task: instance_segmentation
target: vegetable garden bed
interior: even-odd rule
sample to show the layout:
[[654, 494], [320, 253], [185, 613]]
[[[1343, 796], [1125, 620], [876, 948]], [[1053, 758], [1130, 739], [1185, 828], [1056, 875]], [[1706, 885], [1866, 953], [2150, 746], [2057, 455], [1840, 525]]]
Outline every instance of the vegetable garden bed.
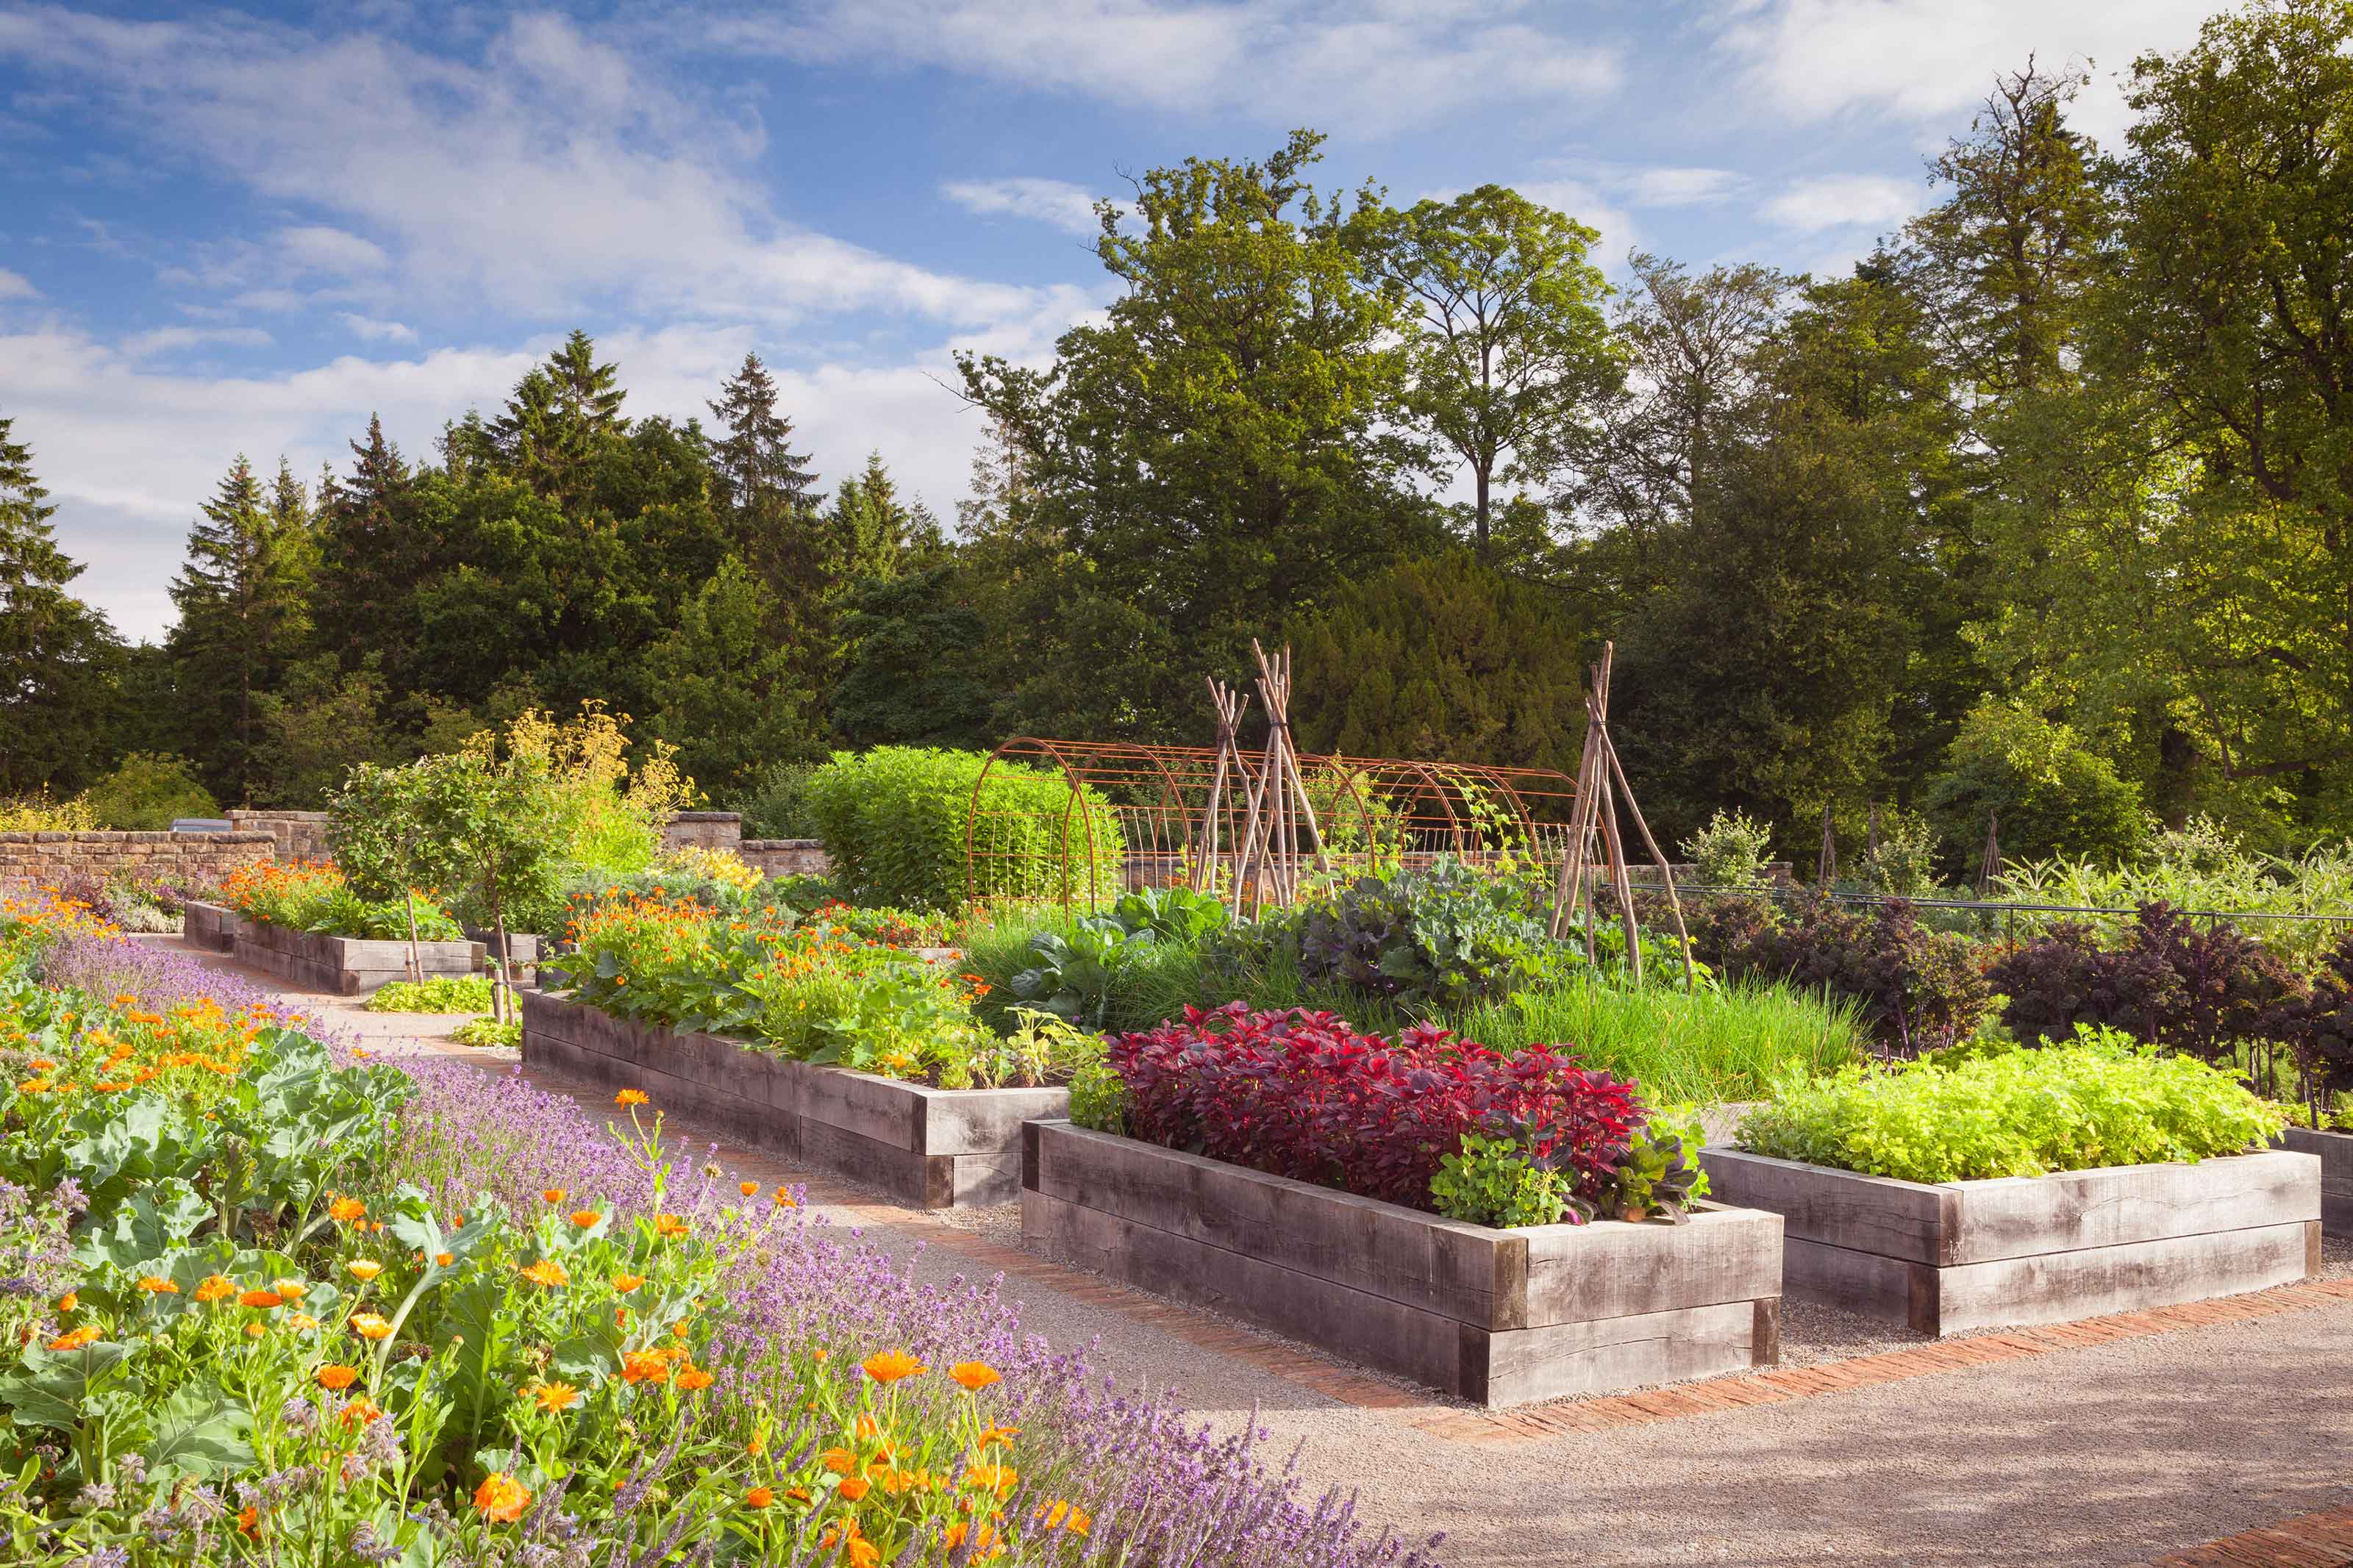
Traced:
[[708, 1118], [754, 1147], [858, 1178], [926, 1210], [1010, 1203], [1021, 1190], [1022, 1124], [1031, 1118], [1067, 1115], [1070, 1092], [1060, 1087], [944, 1089], [834, 1067], [797, 1062], [710, 1033], [680, 1032], [613, 1016], [563, 994], [522, 993], [523, 1059], [619, 1089], [641, 1089], [660, 1107]]
[[1021, 1196], [1024, 1242], [1046, 1255], [1187, 1302], [1227, 1311], [1360, 1363], [1492, 1408], [1746, 1369], [1778, 1361], [1782, 1229], [1778, 1215], [1702, 1204], [1683, 1226], [1604, 1221], [1496, 1230], [1055, 1121], [1034, 1121], [1024, 1131]]
[[1916, 1331], [1942, 1334], [2009, 1325], [2042, 1324], [2256, 1290], [2316, 1277], [2320, 1264], [2321, 1161], [2310, 1152], [2264, 1152], [2180, 1163], [2111, 1166], [2047, 1175], [1924, 1184], [1804, 1163], [1715, 1145], [1701, 1155], [1715, 1197], [1778, 1214], [1786, 1220], [1785, 1279], [1791, 1290], [1821, 1296], [1848, 1310], [1905, 1321]]
[[[248, 918], [219, 906], [191, 901], [185, 905], [185, 934], [191, 944], [231, 953], [238, 963], [267, 971], [303, 986], [348, 995], [371, 993], [389, 982], [409, 978], [410, 944], [405, 941], [353, 938], [292, 931]], [[417, 955], [423, 977], [467, 975], [481, 970], [484, 944], [465, 941], [427, 941], [417, 943]]]
[[2283, 1131], [2278, 1143], [2286, 1150], [2317, 1156], [2321, 1163], [2321, 1224], [2325, 1235], [2353, 1237], [2353, 1133], [2291, 1126]]

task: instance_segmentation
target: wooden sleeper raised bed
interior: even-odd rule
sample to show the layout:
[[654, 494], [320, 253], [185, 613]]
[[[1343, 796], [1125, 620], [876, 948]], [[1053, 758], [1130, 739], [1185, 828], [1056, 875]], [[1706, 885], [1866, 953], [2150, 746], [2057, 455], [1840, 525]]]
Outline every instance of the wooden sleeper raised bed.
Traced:
[[1774, 1364], [1778, 1355], [1781, 1226], [1777, 1215], [1708, 1205], [1683, 1226], [1612, 1222], [1493, 1230], [1055, 1121], [1027, 1127], [1021, 1193], [1024, 1243], [1050, 1257], [1191, 1304], [1226, 1311], [1356, 1362], [1492, 1408]]
[[[184, 907], [184, 935], [189, 943], [231, 953], [238, 963], [275, 973], [303, 987], [350, 995], [371, 993], [388, 983], [409, 978], [410, 944], [404, 940], [359, 939], [290, 931], [248, 918], [219, 906], [191, 901]], [[481, 971], [483, 944], [468, 941], [428, 941], [417, 943], [417, 957], [424, 978], [459, 977]]]
[[2353, 1237], [2353, 1132], [2291, 1127], [2284, 1130], [2278, 1143], [2283, 1149], [2318, 1156], [2321, 1163], [2321, 1225], [2325, 1235]]
[[1922, 1184], [1808, 1164], [1714, 1145], [1701, 1155], [1715, 1198], [1780, 1214], [1786, 1221], [1788, 1289], [1934, 1334], [2053, 1322], [2251, 1291], [2316, 1277], [2320, 1263], [2320, 1162], [2311, 1153], [2264, 1152], [2185, 1163], [2107, 1167], [2043, 1176]]
[[706, 1119], [752, 1147], [855, 1177], [926, 1210], [1012, 1203], [1020, 1191], [1023, 1123], [1031, 1118], [1067, 1115], [1068, 1089], [1060, 1087], [946, 1089], [782, 1058], [712, 1034], [681, 1032], [616, 1017], [558, 993], [522, 992], [522, 1060], [617, 1089], [640, 1089], [659, 1107]]

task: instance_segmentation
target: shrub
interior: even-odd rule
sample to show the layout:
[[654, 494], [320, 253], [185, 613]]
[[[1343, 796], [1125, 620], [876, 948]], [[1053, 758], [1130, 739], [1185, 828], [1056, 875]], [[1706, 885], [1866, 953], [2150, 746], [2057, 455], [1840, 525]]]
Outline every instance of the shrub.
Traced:
[[833, 865], [833, 876], [858, 901], [943, 910], [962, 908], [970, 891], [986, 900], [1050, 899], [1094, 904], [1116, 899], [1121, 886], [1122, 839], [1118, 821], [1104, 799], [1089, 788], [1073, 809], [1070, 782], [1061, 775], [976, 752], [906, 747], [882, 747], [860, 753], [838, 752], [808, 778], [806, 798]]
[[2087, 928], [2068, 924], [1999, 960], [1989, 971], [1988, 981], [2009, 999], [2001, 1016], [2006, 1026], [2025, 1041], [2063, 1038], [2081, 1025], [2116, 1027], [2141, 1039], [2215, 1062], [2231, 1057], [2238, 1041], [2275, 1037], [2280, 1006], [2295, 992], [2295, 979], [2284, 962], [2226, 921], [2200, 927], [2166, 903], [2143, 904], [2124, 941], [2104, 949]]
[[73, 832], [92, 830], [98, 826], [97, 815], [87, 800], [79, 797], [64, 801], [53, 801], [45, 791], [36, 795], [0, 798], [0, 832]]
[[1936, 835], [1926, 819], [1917, 814], [1896, 808], [1886, 814], [1881, 821], [1877, 848], [1867, 849], [1859, 868], [1863, 886], [1872, 892], [1905, 898], [1917, 897], [1936, 885]]
[[1334, 980], [1404, 1006], [1461, 1007], [1527, 985], [1567, 961], [1565, 950], [1550, 941], [1546, 925], [1526, 910], [1518, 887], [1506, 879], [1490, 878], [1448, 856], [1429, 867], [1356, 879], [1335, 896], [1308, 908], [1299, 946], [1301, 972], [1311, 980]]
[[[2283, 998], [2263, 1020], [2263, 1033], [2287, 1045], [2294, 1051], [2308, 1103], [2325, 1107], [2335, 1096], [2353, 1091], [2353, 935], [2348, 935], [2323, 959], [2321, 969], [2307, 991]], [[2341, 1118], [2353, 1118], [2353, 1105], [2348, 1105]], [[2353, 1130], [2353, 1120], [2346, 1120], [2348, 1130]]]
[[79, 798], [101, 826], [119, 830], [154, 831], [168, 829], [174, 819], [184, 817], [214, 818], [220, 815], [219, 804], [197, 779], [190, 763], [181, 757], [132, 752], [111, 773], [89, 788]]
[[820, 836], [820, 828], [808, 805], [808, 784], [816, 770], [816, 763], [783, 763], [771, 765], [760, 775], [752, 791], [735, 805], [742, 817], [742, 834], [748, 838], [813, 838]]
[[1548, 1047], [1531, 1047], [1511, 1058], [1428, 1025], [1407, 1031], [1396, 1042], [1359, 1033], [1335, 1016], [1302, 1011], [1253, 1013], [1236, 1002], [1214, 1012], [1187, 1009], [1184, 1020], [1114, 1039], [1108, 1057], [1126, 1089], [1125, 1122], [1128, 1135], [1255, 1169], [1427, 1210], [1442, 1158], [1461, 1149], [1465, 1133], [1493, 1134], [1494, 1121], [1508, 1121], [1532, 1130], [1523, 1144], [1565, 1171], [1572, 1194], [1597, 1203], [1613, 1180], [1616, 1162], [1643, 1116], [1631, 1083], [1593, 1070]]
[[1747, 888], [1766, 881], [1770, 857], [1770, 828], [1740, 811], [1719, 808], [1703, 828], [1681, 844], [1682, 852], [1694, 864], [1698, 883], [1708, 888]]
[[1730, 978], [1784, 980], [1800, 989], [1820, 988], [1832, 997], [1852, 998], [1861, 1005], [1862, 1022], [1883, 1052], [1908, 1055], [1950, 1044], [1975, 1030], [1990, 997], [1968, 941], [1920, 926], [1908, 904], [1895, 900], [1880, 906], [1868, 917], [1848, 911], [1828, 899], [1810, 897], [1783, 913], [1757, 900], [1714, 900], [1696, 911], [1693, 935], [1697, 953]]
[[2001, 849], [2008, 858], [2030, 860], [2067, 854], [2115, 865], [2138, 857], [2151, 830], [2137, 784], [2118, 776], [2111, 762], [2084, 747], [2069, 726], [2051, 722], [2021, 702], [1989, 702], [1968, 714], [1947, 752], [1945, 771], [1929, 783], [1926, 808], [1943, 837], [1971, 860], [1985, 840], [1989, 813], [1996, 816]]
[[2117, 1031], [2081, 1027], [2063, 1046], [1972, 1057], [1952, 1064], [1926, 1058], [1892, 1068], [1854, 1068], [1826, 1079], [1788, 1078], [1740, 1126], [1737, 1142], [1751, 1152], [1911, 1181], [1935, 1183], [1992, 1177], [2021, 1177], [2104, 1166], [2190, 1161], [2248, 1151], [2264, 1144], [2284, 1122], [2284, 1111], [2250, 1093], [2229, 1074], [2186, 1058], [2158, 1055]]

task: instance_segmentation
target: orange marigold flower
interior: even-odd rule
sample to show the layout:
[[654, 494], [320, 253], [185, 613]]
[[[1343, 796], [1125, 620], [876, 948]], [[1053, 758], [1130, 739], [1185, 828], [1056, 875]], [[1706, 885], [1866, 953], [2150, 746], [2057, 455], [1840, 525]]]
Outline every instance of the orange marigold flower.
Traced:
[[981, 1432], [977, 1439], [977, 1446], [984, 1448], [993, 1446], [1009, 1446], [1021, 1428], [1015, 1426], [1003, 1426], [992, 1425]]
[[920, 1373], [927, 1370], [925, 1365], [904, 1352], [894, 1349], [866, 1358], [860, 1364], [867, 1375], [878, 1383], [888, 1384], [910, 1375]]
[[79, 1350], [99, 1340], [102, 1332], [96, 1325], [85, 1325], [47, 1342], [47, 1348], [52, 1352], [68, 1352]]
[[239, 1304], [244, 1307], [267, 1310], [284, 1306], [284, 1299], [273, 1290], [256, 1289], [244, 1292], [238, 1297]]
[[219, 1300], [236, 1293], [237, 1288], [234, 1281], [217, 1274], [208, 1276], [198, 1284], [194, 1296], [197, 1301], [207, 1303]]
[[37, 1094], [49, 1091], [52, 1086], [49, 1080], [40, 1078], [34, 1078], [21, 1082], [16, 1086], [19, 1091], [29, 1094]]
[[454, 1262], [454, 1254], [448, 1251], [441, 1251], [435, 1255], [435, 1264], [441, 1268], [449, 1268]]
[[393, 1326], [388, 1320], [376, 1313], [362, 1312], [353, 1315], [349, 1321], [349, 1325], [354, 1332], [371, 1341], [381, 1341], [389, 1337], [393, 1331]]
[[177, 1294], [181, 1291], [176, 1282], [165, 1278], [150, 1275], [142, 1277], [138, 1282], [138, 1289], [150, 1294]]
[[669, 1357], [658, 1350], [628, 1351], [624, 1355], [622, 1373], [624, 1381], [632, 1384], [643, 1382], [667, 1382], [671, 1373], [671, 1363]]
[[363, 1396], [348, 1402], [340, 1412], [340, 1419], [347, 1426], [367, 1426], [386, 1415], [383, 1408], [370, 1398]]
[[776, 1207], [794, 1207], [798, 1205], [786, 1187], [779, 1186], [775, 1189], [772, 1201]]
[[365, 1205], [358, 1200], [348, 1197], [340, 1197], [331, 1205], [328, 1212], [331, 1218], [339, 1223], [349, 1223], [364, 1216], [366, 1212]]
[[760, 1191], [760, 1184], [754, 1181], [743, 1181], [738, 1183], [741, 1194], [747, 1197], [754, 1195]]
[[950, 1366], [949, 1374], [953, 1380], [968, 1392], [975, 1392], [1001, 1381], [1001, 1375], [992, 1367], [982, 1362], [959, 1362]]
[[287, 1328], [305, 1331], [317, 1329], [320, 1325], [318, 1320], [306, 1313], [294, 1312], [282, 1321], [282, 1325]]
[[569, 1218], [575, 1226], [584, 1229], [595, 1226], [602, 1216], [596, 1210], [584, 1208], [571, 1212]]
[[615, 1290], [621, 1293], [628, 1293], [639, 1288], [644, 1282], [643, 1277], [633, 1273], [621, 1273], [613, 1276], [611, 1283]]
[[543, 1190], [541, 1194], [543, 1200], [552, 1205], [563, 1202], [568, 1194], [567, 1189], [560, 1187], [553, 1187]]
[[1092, 1521], [1086, 1512], [1064, 1500], [1058, 1499], [1040, 1507], [1033, 1516], [1048, 1531], [1061, 1529], [1071, 1534], [1084, 1535], [1089, 1532]]
[[581, 1394], [576, 1386], [562, 1382], [533, 1384], [521, 1391], [539, 1409], [549, 1414], [557, 1414], [580, 1402]]
[[77, 1309], [79, 1303], [78, 1291], [69, 1290], [58, 1301], [58, 1310], [61, 1313], [71, 1312]]
[[280, 1279], [272, 1282], [269, 1288], [277, 1294], [288, 1301], [300, 1300], [309, 1288], [308, 1282], [299, 1279]]
[[492, 1522], [510, 1523], [521, 1519], [533, 1499], [533, 1493], [512, 1476], [502, 1472], [492, 1472], [478, 1488], [473, 1498], [473, 1506]]
[[824, 1468], [838, 1474], [847, 1475], [854, 1467], [855, 1458], [848, 1449], [834, 1447], [824, 1451], [819, 1458]]
[[616, 1095], [615, 1103], [627, 1108], [649, 1103], [649, 1097], [642, 1091], [633, 1089], [624, 1089]]
[[522, 1268], [521, 1272], [523, 1278], [536, 1284], [552, 1289], [569, 1285], [568, 1274], [559, 1263], [553, 1259], [543, 1258]]
[[697, 1392], [711, 1385], [714, 1380], [712, 1374], [702, 1369], [691, 1367], [678, 1377], [678, 1384], [683, 1391]]
[[992, 1525], [984, 1521], [975, 1524], [960, 1521], [948, 1528], [942, 1537], [942, 1545], [952, 1553], [965, 1543], [969, 1531], [973, 1546], [969, 1555], [962, 1560], [976, 1563], [987, 1562], [1001, 1554], [995, 1547], [997, 1532]]
[[349, 1260], [345, 1266], [348, 1272], [364, 1282], [372, 1281], [382, 1273], [382, 1264], [374, 1260], [362, 1258]]
[[776, 1494], [772, 1489], [766, 1486], [755, 1486], [746, 1491], [744, 1501], [745, 1507], [755, 1510], [765, 1510], [773, 1505]]
[[657, 1216], [656, 1226], [659, 1236], [667, 1238], [673, 1238], [686, 1235], [690, 1228], [684, 1220], [674, 1215], [661, 1214]]
[[861, 1500], [871, 1489], [871, 1482], [862, 1477], [850, 1476], [843, 1479], [839, 1484], [838, 1492], [847, 1501], [855, 1502]]
[[258, 1508], [253, 1505], [248, 1505], [237, 1514], [237, 1529], [249, 1538], [258, 1539], [259, 1514]]
[[993, 1491], [1000, 1500], [1009, 1495], [1018, 1482], [1018, 1471], [1009, 1467], [994, 1463], [982, 1463], [969, 1466], [965, 1476], [965, 1483]]

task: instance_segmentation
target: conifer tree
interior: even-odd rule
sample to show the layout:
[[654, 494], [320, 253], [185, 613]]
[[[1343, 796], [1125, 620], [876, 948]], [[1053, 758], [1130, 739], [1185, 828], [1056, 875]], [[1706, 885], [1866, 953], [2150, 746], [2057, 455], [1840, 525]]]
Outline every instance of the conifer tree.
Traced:
[[308, 508], [300, 485], [281, 468], [280, 480], [267, 492], [248, 459], [239, 456], [189, 533], [186, 561], [169, 590], [180, 616], [166, 644], [180, 668], [178, 685], [188, 753], [199, 760], [216, 795], [250, 802], [260, 726], [258, 697], [275, 688], [303, 647], [310, 633]]
[[575, 328], [562, 347], [519, 382], [504, 413], [487, 427], [491, 445], [498, 458], [539, 492], [571, 507], [585, 499], [589, 487], [588, 469], [599, 448], [609, 439], [626, 433], [627, 423], [618, 413], [627, 393], [618, 385], [617, 365], [596, 363], [593, 342], [584, 331]]
[[94, 772], [107, 714], [109, 673], [121, 647], [106, 619], [65, 587], [85, 569], [59, 551], [49, 519], [57, 510], [34, 475], [30, 446], [12, 439], [13, 420], [0, 416], [0, 791], [21, 792], [47, 784], [69, 789]]
[[727, 432], [711, 449], [716, 486], [733, 552], [766, 586], [771, 637], [779, 643], [805, 640], [816, 620], [824, 586], [825, 553], [818, 529], [817, 479], [805, 456], [790, 450], [793, 425], [777, 408], [777, 386], [756, 353], [748, 353], [742, 367], [723, 387], [721, 399], [707, 405]]

